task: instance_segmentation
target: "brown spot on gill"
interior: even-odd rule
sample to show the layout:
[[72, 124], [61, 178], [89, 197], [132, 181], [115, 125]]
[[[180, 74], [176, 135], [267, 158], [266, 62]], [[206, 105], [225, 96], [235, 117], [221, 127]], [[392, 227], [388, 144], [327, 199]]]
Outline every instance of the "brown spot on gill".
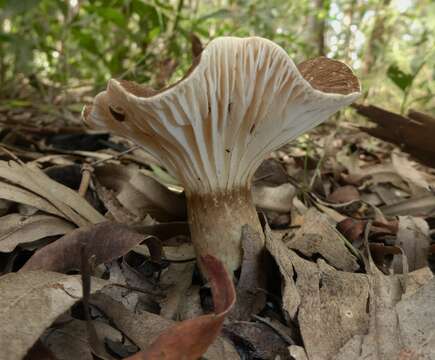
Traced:
[[252, 134], [255, 129], [256, 125], [256, 123], [254, 123], [251, 127], [249, 133]]

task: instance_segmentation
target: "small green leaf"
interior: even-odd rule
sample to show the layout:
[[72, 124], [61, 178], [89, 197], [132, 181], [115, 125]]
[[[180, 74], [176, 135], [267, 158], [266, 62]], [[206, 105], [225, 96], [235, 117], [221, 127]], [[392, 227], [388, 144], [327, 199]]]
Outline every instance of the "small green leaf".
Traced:
[[120, 27], [125, 27], [126, 23], [126, 19], [124, 15], [119, 11], [115, 9], [106, 7], [101, 7], [96, 9], [98, 16], [109, 22], [112, 22]]
[[396, 65], [390, 65], [387, 71], [387, 75], [389, 79], [393, 81], [395, 85], [399, 87], [402, 91], [406, 91], [411, 85], [413, 81], [414, 77], [414, 75], [407, 73], [403, 71]]
[[35, 7], [39, 4], [41, 0], [22, 0], [18, 1], [14, 0], [5, 0], [0, 2], [0, 6], [5, 10], [10, 12], [14, 14], [21, 13], [28, 11]]
[[230, 10], [226, 9], [219, 9], [219, 10], [206, 14], [200, 17], [199, 17], [197, 21], [200, 22], [210, 19], [223, 19], [231, 17], [232, 14]]
[[77, 39], [81, 47], [86, 50], [90, 52], [98, 52], [98, 47], [97, 42], [92, 34], [89, 33], [81, 30], [82, 29], [73, 29], [72, 32], [73, 36]]

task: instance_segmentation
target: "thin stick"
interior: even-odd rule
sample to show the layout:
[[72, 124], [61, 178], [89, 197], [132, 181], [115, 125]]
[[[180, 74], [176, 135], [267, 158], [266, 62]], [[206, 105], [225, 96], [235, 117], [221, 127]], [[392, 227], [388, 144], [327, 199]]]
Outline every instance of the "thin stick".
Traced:
[[97, 161], [90, 163], [90, 166], [94, 167], [103, 163], [108, 162], [106, 161], [117, 159], [141, 147], [138, 145], [136, 145], [132, 146], [132, 147], [109, 158], [97, 160]]
[[91, 177], [91, 176], [94, 170], [92, 166], [88, 164], [84, 164], [82, 167], [81, 171], [82, 173], [82, 177], [80, 185], [78, 192], [80, 196], [84, 197], [85, 196], [90, 183]]

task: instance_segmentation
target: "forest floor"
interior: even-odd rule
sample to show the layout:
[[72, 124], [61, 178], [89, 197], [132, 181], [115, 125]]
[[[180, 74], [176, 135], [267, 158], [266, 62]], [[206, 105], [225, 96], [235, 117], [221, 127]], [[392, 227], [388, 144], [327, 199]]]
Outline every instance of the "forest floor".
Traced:
[[[186, 218], [186, 206], [182, 187], [153, 157], [124, 139], [107, 134], [87, 131], [81, 124], [80, 113], [83, 104], [92, 99], [78, 92], [65, 99], [56, 98], [47, 106], [43, 100], [6, 100], [0, 103], [0, 318], [0, 359], [34, 359], [42, 355], [54, 359], [119, 359], [135, 355], [137, 360], [154, 351], [166, 352], [168, 359], [193, 359], [204, 350], [206, 359], [435, 359], [435, 281], [432, 273], [435, 269], [435, 170], [415, 162], [396, 146], [369, 136], [357, 127], [363, 121], [351, 110], [277, 151], [264, 161], [253, 180], [253, 197], [258, 210], [267, 221], [265, 226], [266, 248], [261, 268], [256, 268], [247, 246], [239, 280], [235, 287], [237, 300], [234, 306], [228, 289], [216, 292], [221, 287], [233, 287], [218, 274], [209, 277], [213, 293], [198, 273]], [[244, 229], [243, 237], [257, 236]], [[213, 304], [224, 304], [213, 314]], [[261, 280], [249, 275], [261, 271]], [[223, 331], [218, 331], [225, 316]]]

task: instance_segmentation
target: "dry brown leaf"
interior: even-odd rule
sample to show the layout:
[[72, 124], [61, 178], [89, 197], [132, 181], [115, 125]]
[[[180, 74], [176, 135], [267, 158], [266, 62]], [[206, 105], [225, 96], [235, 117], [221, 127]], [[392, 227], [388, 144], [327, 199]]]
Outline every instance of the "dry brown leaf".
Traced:
[[115, 192], [117, 200], [130, 212], [140, 218], [148, 214], [160, 221], [166, 221], [183, 220], [186, 216], [186, 208], [185, 199], [181, 196], [173, 192], [153, 178], [142, 173], [143, 172], [112, 164], [107, 164], [96, 169], [95, 174], [98, 181], [102, 186]]
[[308, 360], [308, 358], [304, 348], [301, 346], [293, 345], [288, 348], [289, 350], [290, 355], [296, 360]]
[[338, 204], [347, 203], [353, 201], [359, 200], [360, 196], [358, 191], [356, 187], [351, 185], [346, 185], [348, 186], [343, 186], [338, 188], [328, 196], [326, 200], [331, 203]]
[[1, 182], [0, 185], [0, 198], [21, 204], [28, 205], [45, 212], [51, 214], [56, 215], [68, 219], [65, 215], [48, 201], [47, 200], [32, 192], [24, 189], [20, 187], [5, 183]]
[[286, 183], [281, 185], [273, 187], [264, 185], [255, 185], [252, 190], [253, 201], [257, 207], [265, 210], [269, 210], [284, 213], [290, 212], [292, 205], [292, 200], [296, 193], [295, 187], [289, 183]]
[[286, 245], [291, 249], [297, 250], [308, 256], [312, 256], [319, 253], [331, 265], [338, 269], [355, 272], [359, 267], [356, 257], [349, 251], [345, 244], [345, 241], [339, 232], [335, 228], [330, 225], [326, 216], [312, 207], [304, 216], [304, 222], [302, 226], [291, 240], [287, 241]]
[[290, 360], [289, 354], [287, 348], [288, 345], [279, 334], [276, 333], [272, 328], [265, 324], [257, 322], [237, 321], [225, 326], [224, 333], [230, 333], [232, 339], [233, 337], [236, 343], [240, 343], [242, 339], [244, 345], [248, 343], [247, 347], [248, 353], [245, 358], [252, 359], [273, 359]]
[[289, 182], [289, 176], [284, 166], [280, 162], [275, 159], [270, 158], [263, 161], [259, 168], [255, 171], [253, 183], [257, 184], [262, 184], [268, 186], [278, 186]]
[[434, 359], [435, 357], [435, 292], [435, 282], [433, 279], [410, 296], [400, 300], [396, 306], [401, 337], [404, 347], [409, 352], [415, 354], [415, 359]]
[[380, 209], [385, 216], [397, 216], [401, 215], [406, 216], [416, 216], [427, 217], [435, 215], [435, 196], [431, 194], [408, 199], [407, 199], [398, 203], [387, 206], [381, 207]]
[[161, 276], [159, 284], [162, 288], [167, 289], [165, 298], [159, 302], [161, 308], [160, 315], [166, 319], [179, 320], [179, 316], [180, 312], [185, 305], [186, 295], [187, 291], [191, 285], [195, 263], [190, 261], [189, 263], [171, 263], [167, 269], [165, 269]]
[[103, 216], [94, 209], [86, 200], [71, 189], [51, 179], [42, 171], [35, 167], [28, 166], [24, 164], [22, 165], [12, 161], [0, 161], [0, 177], [35, 193], [48, 201], [65, 216], [69, 220], [80, 226], [84, 226], [90, 223], [97, 223], [105, 220]]
[[12, 205], [12, 202], [4, 199], [2, 197], [1, 192], [3, 184], [3, 182], [0, 186], [0, 216], [2, 216], [8, 213]]
[[402, 276], [398, 275], [387, 276], [378, 270], [370, 259], [368, 263], [370, 288], [369, 305], [370, 324], [368, 333], [363, 335], [357, 335], [348, 341], [338, 353], [335, 359], [340, 360], [354, 359], [359, 360], [383, 360], [412, 359], [431, 360], [435, 353], [435, 333], [433, 325], [435, 321], [435, 313], [433, 305], [435, 297], [435, 283], [433, 279], [420, 286], [419, 290], [412, 289], [412, 295], [407, 296], [403, 293]]
[[204, 315], [193, 319], [187, 320], [172, 326], [163, 332], [150, 346], [146, 351], [138, 353], [127, 359], [130, 360], [176, 360], [180, 359], [189, 360], [196, 360], [203, 355], [218, 336], [222, 327], [224, 319], [235, 303], [236, 297], [234, 286], [232, 280], [221, 262], [210, 255], [206, 255], [200, 259], [203, 265], [211, 285], [215, 310], [215, 314]]
[[242, 226], [242, 242], [243, 254], [241, 272], [236, 290], [238, 300], [233, 310], [230, 314], [230, 318], [240, 320], [250, 320], [252, 316], [262, 310], [266, 302], [266, 294], [261, 290], [266, 288], [265, 263], [264, 261], [263, 246], [260, 235], [252, 228], [248, 225]]
[[126, 208], [122, 205], [116, 197], [115, 192], [103, 186], [97, 181], [95, 183], [95, 187], [97, 195], [104, 205], [108, 212], [104, 215], [109, 219], [112, 219], [117, 222], [125, 224], [131, 224], [136, 222], [140, 220], [137, 216], [133, 214]]
[[400, 156], [396, 153], [392, 153], [392, 164], [395, 170], [403, 180], [407, 182], [412, 190], [414, 194], [423, 192], [421, 190], [429, 191], [429, 185], [425, 179], [422, 173], [415, 168], [414, 163], [409, 160], [404, 156]]
[[416, 293], [418, 289], [425, 285], [429, 282], [434, 278], [434, 274], [429, 267], [425, 267], [407, 274], [407, 276], [402, 278], [402, 283], [404, 282], [403, 280], [406, 279], [406, 292], [402, 295], [402, 300]]
[[[409, 216], [401, 216], [399, 219], [399, 227], [396, 240], [395, 245], [401, 247], [406, 257], [410, 272], [427, 266], [427, 260], [429, 253], [429, 247], [431, 240], [429, 233], [429, 227], [426, 221], [422, 219]], [[393, 261], [393, 266], [396, 273], [402, 273], [403, 266], [401, 257], [395, 257]]]
[[[192, 243], [181, 243], [183, 244], [172, 246], [163, 246], [163, 256], [165, 260], [172, 261], [191, 261], [195, 260], [196, 256]], [[150, 252], [147, 246], [143, 245], [138, 245], [132, 250], [135, 252], [142, 255], [146, 256], [150, 256]]]
[[32, 242], [49, 236], [62, 235], [71, 231], [76, 227], [74, 225], [58, 217], [46, 215], [35, 215], [28, 217], [17, 214], [10, 214], [0, 218], [0, 252], [12, 252], [18, 245]]
[[289, 256], [297, 275], [296, 286], [301, 297], [301, 303], [298, 314], [298, 321], [304, 345], [309, 359], [333, 359], [338, 350], [354, 335], [366, 333], [369, 320], [366, 309], [369, 293], [369, 284], [366, 274], [354, 274], [335, 270], [322, 260], [318, 260], [317, 264], [310, 262], [299, 257], [290, 249]]
[[145, 240], [145, 236], [133, 231], [125, 225], [107, 222], [105, 222], [77, 229], [71, 232], [54, 242], [44, 247], [36, 252], [23, 267], [21, 271], [37, 270], [41, 269], [61, 272], [80, 268], [81, 250], [82, 246], [85, 246], [85, 250], [88, 258], [95, 254], [95, 265], [110, 261], [124, 255], [141, 242]]
[[55, 355], [58, 360], [70, 360], [74, 359], [87, 360], [94, 360], [88, 340], [87, 329], [85, 322], [83, 321], [72, 319], [72, 320], [64, 324], [57, 325], [46, 332], [42, 339], [42, 341]]
[[203, 315], [203, 310], [201, 304], [201, 293], [200, 295], [201, 285], [193, 285], [186, 291], [186, 298], [184, 302], [184, 307], [180, 311], [180, 315], [179, 320], [184, 320], [195, 317]]
[[39, 339], [29, 350], [23, 360], [61, 360], [63, 359], [58, 359]]
[[[164, 331], [177, 322], [172, 321], [155, 314], [143, 311], [136, 314], [128, 310], [122, 305], [103, 294], [97, 294], [91, 298], [91, 303], [95, 305], [105, 313], [124, 334], [143, 350], [146, 350], [155, 339]], [[225, 340], [222, 337], [218, 337], [205, 353], [205, 357], [210, 360], [220, 360], [224, 359], [233, 360], [239, 360], [236, 350]]]
[[[58, 360], [71, 360], [75, 359], [84, 360], [90, 360], [94, 359], [92, 353], [94, 344], [90, 343], [88, 332], [88, 327], [85, 321], [71, 318], [56, 324], [46, 331], [41, 339], [44, 345], [51, 350]], [[118, 342], [122, 342], [123, 338], [122, 333], [103, 321], [93, 320], [92, 325], [96, 332], [98, 339], [101, 339], [101, 343], [107, 339]], [[108, 358], [113, 359], [110, 355], [103, 353], [104, 358]]]
[[283, 301], [283, 306], [293, 320], [297, 316], [306, 351], [309, 359], [326, 359], [333, 358], [334, 354], [355, 334], [363, 333], [367, 330], [368, 318], [366, 311], [369, 283], [366, 275], [349, 273], [337, 271], [320, 259], [317, 264], [300, 258], [296, 253], [286, 247], [281, 240], [266, 232], [266, 245], [278, 264], [281, 274], [284, 278]]
[[364, 198], [371, 201], [370, 204], [377, 206], [384, 204], [389, 205], [397, 203], [403, 200], [404, 197], [409, 197], [406, 192], [403, 197], [399, 191], [399, 190], [388, 184], [379, 184], [371, 187], [370, 191], [374, 192], [364, 194]]
[[354, 218], [346, 218], [337, 224], [337, 230], [341, 232], [348, 240], [354, 243], [361, 240], [365, 230], [367, 223], [367, 221], [352, 219]]
[[301, 301], [301, 298], [296, 288], [294, 280], [295, 272], [292, 264], [288, 259], [288, 254], [289, 250], [286, 245], [282, 242], [281, 238], [272, 233], [272, 232], [268, 226], [266, 226], [265, 231], [266, 247], [275, 260], [279, 268], [283, 281], [282, 288], [283, 308], [287, 313], [289, 317], [286, 319], [289, 324], [295, 318]]
[[[33, 272], [11, 273], [0, 277], [0, 321], [2, 325], [0, 329], [0, 358], [7, 360], [21, 360], [27, 352], [42, 334], [47, 327], [60, 315], [70, 308], [73, 304], [81, 299], [82, 291], [80, 276], [70, 276], [52, 272], [40, 271], [32, 271]], [[99, 279], [93, 279], [91, 291], [95, 292], [103, 288], [106, 282]]]

